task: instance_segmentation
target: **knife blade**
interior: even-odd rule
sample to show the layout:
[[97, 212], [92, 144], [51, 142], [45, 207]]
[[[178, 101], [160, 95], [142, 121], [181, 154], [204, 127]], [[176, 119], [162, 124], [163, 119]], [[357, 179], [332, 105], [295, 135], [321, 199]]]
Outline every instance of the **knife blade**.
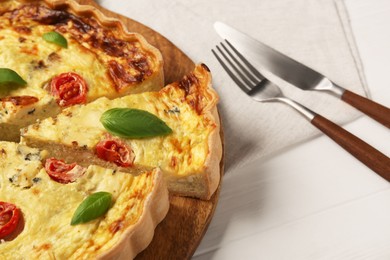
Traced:
[[215, 22], [214, 27], [218, 34], [224, 39], [230, 42], [242, 53], [252, 57], [258, 61], [264, 67], [259, 70], [267, 70], [277, 76], [297, 87], [303, 90], [315, 90], [326, 91], [336, 96], [387, 127], [390, 128], [390, 109], [384, 106], [364, 97], [343, 88], [333, 82], [325, 76], [301, 63], [287, 56], [280, 52], [224, 23], [220, 22]]

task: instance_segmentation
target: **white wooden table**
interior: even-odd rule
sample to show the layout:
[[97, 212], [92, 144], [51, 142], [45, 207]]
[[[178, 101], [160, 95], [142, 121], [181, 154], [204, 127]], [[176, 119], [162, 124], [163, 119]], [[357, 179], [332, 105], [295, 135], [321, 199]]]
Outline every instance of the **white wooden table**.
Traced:
[[[241, 175], [228, 177], [224, 181], [220, 203], [211, 227], [219, 226], [208, 231], [203, 243], [195, 254], [194, 259], [377, 259], [390, 259], [390, 185], [327, 138], [322, 136], [283, 152], [272, 158], [259, 161], [243, 169]], [[390, 108], [390, 0], [346, 0], [352, 26], [365, 71], [372, 98]], [[364, 116], [344, 127], [390, 157], [390, 130]], [[216, 246], [209, 248], [210, 240]]]

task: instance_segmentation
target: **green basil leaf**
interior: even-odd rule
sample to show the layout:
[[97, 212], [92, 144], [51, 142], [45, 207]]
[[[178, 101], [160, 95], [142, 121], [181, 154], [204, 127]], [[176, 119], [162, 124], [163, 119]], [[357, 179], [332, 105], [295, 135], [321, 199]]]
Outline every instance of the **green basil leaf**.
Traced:
[[27, 83], [19, 74], [12, 70], [7, 68], [0, 68], [0, 85], [7, 84], [24, 85], [28, 84]]
[[111, 206], [112, 202], [112, 195], [107, 192], [97, 192], [90, 195], [79, 205], [74, 214], [71, 221], [71, 225], [77, 225], [75, 224], [85, 223], [89, 221], [97, 218], [105, 214]]
[[67, 48], [68, 44], [66, 38], [57, 32], [53, 31], [52, 32], [48, 32], [43, 34], [42, 38], [48, 42], [56, 44], [64, 48]]
[[143, 138], [159, 136], [166, 135], [172, 133], [172, 129], [167, 126], [166, 123], [156, 116], [146, 111], [137, 109], [119, 108], [113, 108], [103, 113], [100, 119], [101, 122], [107, 131], [114, 135], [126, 138]]

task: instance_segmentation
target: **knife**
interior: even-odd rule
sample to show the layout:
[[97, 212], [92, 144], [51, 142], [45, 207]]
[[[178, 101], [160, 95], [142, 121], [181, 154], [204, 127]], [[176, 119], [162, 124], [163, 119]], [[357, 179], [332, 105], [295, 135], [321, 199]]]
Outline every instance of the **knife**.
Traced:
[[263, 66], [267, 70], [286, 81], [303, 90], [313, 90], [326, 91], [338, 97], [388, 128], [390, 128], [390, 109], [382, 105], [339, 86], [323, 75], [318, 72], [266, 45], [235, 29], [228, 25], [221, 22], [215, 22], [214, 27], [218, 34], [224, 39], [229, 40], [241, 53], [250, 55], [260, 62]]

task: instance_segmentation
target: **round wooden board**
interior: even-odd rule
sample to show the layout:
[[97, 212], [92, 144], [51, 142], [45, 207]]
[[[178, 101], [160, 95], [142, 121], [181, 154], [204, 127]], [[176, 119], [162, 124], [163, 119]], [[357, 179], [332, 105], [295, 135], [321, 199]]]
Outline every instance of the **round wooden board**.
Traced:
[[[170, 196], [170, 209], [165, 219], [157, 226], [153, 240], [149, 246], [135, 258], [138, 259], [187, 259], [191, 258], [205, 233], [214, 213], [218, 201], [221, 182], [217, 190], [209, 201], [205, 201], [197, 199], [174, 196]], [[163, 55], [165, 83], [167, 84], [181, 79], [184, 75], [193, 70], [194, 64], [184, 53], [163, 36], [140, 23], [123, 16], [104, 9], [92, 0], [77, 0], [78, 3], [94, 6], [107, 16], [121, 20], [129, 32], [137, 32], [144, 36], [148, 42], [159, 49]], [[220, 165], [221, 175], [223, 174], [223, 158]]]

